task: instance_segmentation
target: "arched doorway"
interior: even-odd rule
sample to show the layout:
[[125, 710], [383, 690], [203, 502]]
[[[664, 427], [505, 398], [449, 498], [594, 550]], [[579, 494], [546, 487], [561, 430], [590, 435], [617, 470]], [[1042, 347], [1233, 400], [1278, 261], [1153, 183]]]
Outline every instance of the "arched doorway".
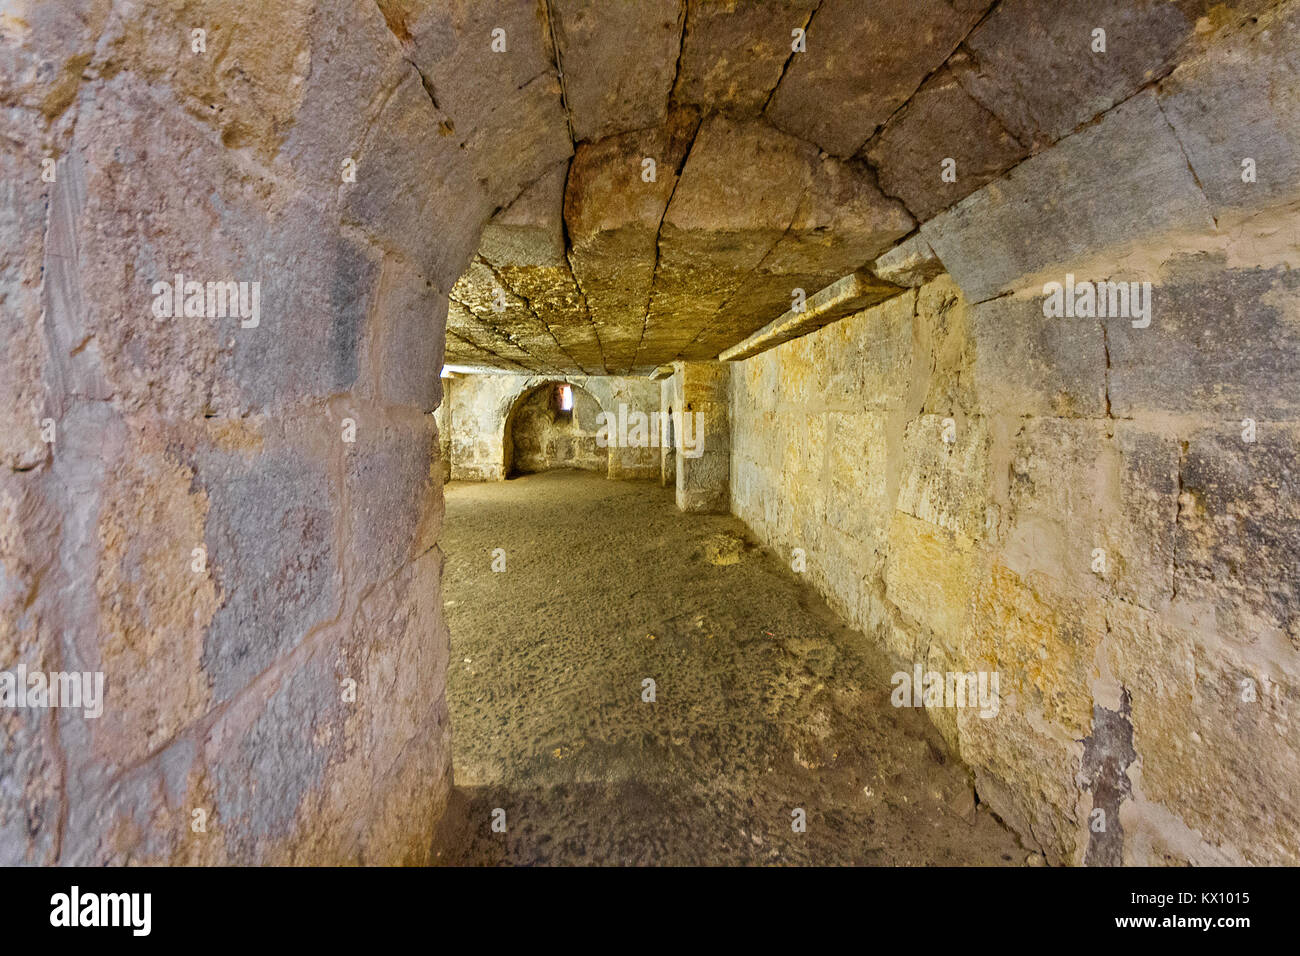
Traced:
[[609, 452], [597, 439], [601, 404], [585, 389], [565, 381], [550, 381], [527, 390], [518, 397], [506, 418], [503, 446], [506, 478], [564, 468], [570, 468], [603, 473], [607, 473]]

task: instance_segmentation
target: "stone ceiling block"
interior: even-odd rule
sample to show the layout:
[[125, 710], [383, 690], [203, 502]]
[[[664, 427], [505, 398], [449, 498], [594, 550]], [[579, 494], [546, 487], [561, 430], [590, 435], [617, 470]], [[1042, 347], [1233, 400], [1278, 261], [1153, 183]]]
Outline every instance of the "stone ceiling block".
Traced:
[[[579, 146], [569, 178], [564, 208], [571, 245], [569, 259], [601, 337], [607, 369], [614, 374], [631, 368], [643, 333], [655, 267], [658, 232], [698, 122], [691, 112], [676, 113], [666, 126], [634, 132]], [[643, 176], [643, 160], [655, 159], [655, 179], [648, 183]]]
[[[986, 186], [922, 226], [921, 232], [971, 302], [982, 301], [1015, 287], [1021, 278], [1051, 267], [1064, 271], [1083, 261], [1173, 228], [1215, 229], [1210, 207], [1189, 169], [1183, 150], [1163, 117], [1153, 92], [1147, 91], [1114, 108], [1097, 124], [1062, 140], [1052, 148], [1023, 162], [995, 184]], [[1062, 196], [1062, 183], [1072, 184], [1067, 195]]]
[[[1000, 119], [1021, 142], [1041, 147], [1056, 141], [1167, 71], [1181, 45], [1194, 29], [1195, 17], [1167, 0], [1058, 0], [1049, 4], [1034, 0], [1004, 0], [967, 38], [966, 45], [975, 57], [972, 68], [961, 73], [960, 80], [971, 95]], [[1105, 29], [1106, 52], [1092, 51], [1093, 29]]]
[[991, 1], [961, 4], [958, 10], [944, 0], [878, 0], [869, 4], [856, 0], [823, 0], [807, 26], [807, 52], [795, 53], [765, 112], [777, 127], [811, 141], [839, 157], [852, 156], [918, 88], [928, 75], [941, 66], [980, 18]]
[[806, 26], [818, 0], [771, 0], [759, 3], [718, 2], [714, 0], [689, 0], [679, 75], [674, 95], [678, 102], [748, 113], [760, 111], [775, 88], [791, 55], [792, 30]]
[[[1231, 207], [1247, 207], [1300, 196], [1300, 32], [1300, 6], [1292, 3], [1259, 20], [1259, 24], [1178, 68], [1160, 87], [1159, 96], [1163, 111], [1176, 132], [1201, 186], [1219, 214]], [[1243, 160], [1254, 159], [1256, 177], [1254, 183], [1243, 180]]]
[[[583, 0], [549, 0], [575, 140], [591, 141], [619, 132], [659, 125], [666, 120], [668, 99], [675, 76], [680, 47], [682, 7], [678, 0], [638, 0], [634, 3], [590, 3]], [[629, 42], [635, 40], [635, 56], [629, 56]]]
[[[960, 51], [908, 101], [868, 143], [864, 153], [879, 173], [881, 186], [887, 194], [901, 198], [913, 214], [924, 221], [994, 179], [1026, 157], [1029, 151], [997, 119], [970, 96], [958, 81], [957, 73], [968, 60]], [[952, 158], [955, 181], [944, 181], [944, 162]]]
[[[390, 1], [381, 6], [395, 35], [407, 44], [429, 97], [448, 120], [439, 131], [467, 152], [487, 195], [495, 205], [507, 206], [527, 184], [573, 153], [543, 5], [533, 0], [502, 0], [488, 5], [477, 0], [414, 0], [405, 4]], [[493, 30], [504, 30], [504, 51], [493, 51]]]

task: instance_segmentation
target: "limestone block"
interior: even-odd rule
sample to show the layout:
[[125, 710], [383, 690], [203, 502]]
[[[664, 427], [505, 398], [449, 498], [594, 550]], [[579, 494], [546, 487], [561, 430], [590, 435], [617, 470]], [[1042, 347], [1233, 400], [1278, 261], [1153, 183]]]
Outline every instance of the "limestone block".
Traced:
[[1106, 413], [1108, 367], [1106, 343], [1101, 322], [1090, 318], [1045, 318], [1040, 298], [1003, 297], [973, 305], [969, 312], [974, 351], [973, 384], [981, 406], [994, 413], [1016, 416], [1039, 415], [1100, 417]]
[[1180, 601], [1198, 602], [1212, 609], [1216, 625], [1225, 639], [1252, 641], [1257, 636], [1281, 633], [1294, 645], [1300, 642], [1300, 590], [1295, 572], [1300, 525], [1296, 482], [1300, 472], [1298, 436], [1294, 425], [1259, 426], [1255, 443], [1243, 441], [1240, 423], [1229, 421], [1197, 430], [1186, 442], [1179, 473], [1179, 509], [1175, 537], [1175, 586]]
[[438, 373], [444, 361], [445, 322], [448, 308], [448, 297], [438, 292], [429, 281], [413, 273], [398, 261], [385, 260], [375, 301], [375, 314], [369, 321], [379, 339], [376, 348], [379, 356], [378, 391], [382, 400], [389, 403], [409, 405], [430, 413], [442, 401], [442, 384]]
[[[615, 133], [657, 125], [664, 122], [669, 94], [674, 80], [680, 48], [682, 5], [678, 0], [645, 0], [635, 3], [592, 5], [576, 0], [556, 0], [550, 5], [575, 140], [590, 141]], [[628, 56], [628, 41], [635, 38], [636, 56]]]
[[[1027, 156], [1029, 151], [993, 115], [976, 101], [959, 82], [959, 71], [967, 67], [967, 58], [959, 50], [939, 73], [929, 79], [866, 145], [864, 153], [879, 173], [881, 188], [889, 195], [900, 198], [918, 219], [924, 221], [993, 180]], [[944, 164], [953, 159], [953, 182], [944, 178]]]
[[688, 0], [678, 79], [674, 94], [680, 102], [750, 113], [761, 110], [778, 81], [791, 54], [792, 30], [804, 27], [817, 4], [816, 0], [781, 0], [760, 4], [721, 4], [707, 0]]
[[840, 279], [810, 297], [799, 311], [790, 310], [734, 346], [723, 351], [718, 357], [725, 362], [743, 359], [824, 326], [853, 313], [864, 309], [900, 292], [898, 288], [881, 282], [867, 273], [854, 273]]
[[872, 413], [828, 413], [829, 442], [827, 465], [827, 496], [826, 519], [830, 525], [850, 537], [870, 546], [874, 553], [882, 555], [888, 532], [891, 505], [888, 494], [889, 443], [884, 415]]
[[1128, 417], [1154, 411], [1230, 419], [1294, 419], [1300, 416], [1300, 367], [1290, 358], [1300, 346], [1300, 275], [1282, 266], [1266, 269], [1229, 268], [1220, 255], [1199, 253], [1170, 260], [1151, 292], [1151, 319], [1149, 327], [1137, 328], [1127, 318], [1105, 319], [1110, 360], [1110, 398], [1114, 415]]
[[343, 454], [340, 425], [321, 417], [294, 425], [294, 431], [317, 445], [314, 453], [275, 442], [275, 454], [265, 447], [258, 455], [238, 446], [200, 449], [197, 455], [197, 485], [209, 498], [205, 532], [206, 559], [221, 598], [204, 642], [203, 667], [211, 681], [215, 701], [228, 700], [279, 656], [297, 646], [313, 627], [335, 615], [343, 583], [334, 548], [336, 525], [344, 512], [328, 458]]
[[[690, 112], [675, 112], [666, 125], [581, 144], [575, 154], [565, 194], [565, 218], [572, 247], [570, 255], [572, 268], [600, 334], [606, 368], [613, 373], [632, 369], [645, 327], [645, 312], [650, 299], [659, 227], [698, 122]], [[643, 180], [643, 159], [655, 160], [655, 178], [651, 183]]]
[[[384, 3], [390, 27], [399, 38], [412, 44], [421, 81], [450, 125], [441, 127], [439, 134], [454, 152], [468, 157], [491, 207], [508, 205], [530, 183], [573, 153], [543, 5], [527, 0], [510, 0], [492, 5], [470, 0], [413, 4]], [[504, 31], [505, 50], [493, 51], [493, 30]]]
[[1245, 645], [1221, 638], [1212, 626], [1192, 630], [1166, 617], [1126, 604], [1115, 604], [1108, 612], [1110, 634], [1103, 650], [1106, 667], [1131, 695], [1133, 742], [1140, 759], [1136, 778], [1140, 799], [1160, 805], [1164, 813], [1152, 814], [1139, 805], [1132, 810], [1152, 830], [1159, 849], [1170, 861], [1197, 864], [1294, 864], [1300, 820], [1289, 797], [1300, 769], [1294, 714], [1300, 699], [1294, 649], [1286, 642], [1261, 636]]
[[902, 441], [901, 456], [902, 460], [896, 507], [902, 512], [973, 541], [983, 539], [985, 526], [984, 499], [989, 480], [989, 438], [987, 424], [983, 418], [952, 420], [951, 442], [944, 439], [948, 416], [925, 414], [909, 422]]
[[[1160, 86], [1160, 104], [1187, 154], [1188, 160], [1219, 218], [1230, 207], [1251, 207], [1279, 201], [1290, 201], [1300, 194], [1300, 96], [1293, 78], [1300, 72], [1300, 53], [1294, 38], [1300, 27], [1300, 10], [1293, 4], [1279, 4], [1237, 34], [1212, 45], [1200, 56], [1179, 66]], [[1256, 180], [1250, 183], [1243, 181], [1243, 161], [1247, 158], [1254, 159]]]
[[349, 504], [347, 557], [354, 579], [370, 581], [386, 580], [436, 543], [441, 523], [442, 497], [434, 493], [432, 471], [434, 427], [429, 415], [381, 416], [378, 410], [367, 409], [357, 414], [356, 441], [346, 446], [345, 490]]
[[975, 579], [976, 556], [971, 540], [900, 511], [895, 511], [891, 520], [884, 578], [889, 600], [918, 623], [951, 640], [956, 640], [967, 625], [971, 611], [970, 595]]
[[[1184, 41], [1193, 33], [1196, 15], [1177, 4], [1152, 0], [1070, 0], [1046, 5], [1029, 0], [1011, 0], [1000, 4], [964, 41], [976, 60], [960, 79], [971, 95], [1003, 121], [1009, 130], [1027, 144], [1047, 145], [1074, 131], [1079, 125], [1117, 104], [1137, 89], [1166, 72]], [[1106, 53], [1093, 52], [1093, 29], [1105, 29]]]
[[[990, 4], [981, 2], [964, 4], [960, 10], [941, 0], [890, 0], [872, 5], [867, 11], [853, 0], [823, 0], [807, 28], [807, 52], [794, 54], [765, 112], [776, 126], [815, 143], [834, 155], [845, 157], [855, 154], [867, 140], [953, 52]], [[924, 32], [916, 29], [918, 21], [927, 24]], [[837, 104], [836, 109], [826, 109], [827, 102]]]
[[[480, 228], [491, 208], [455, 139], [441, 134], [439, 127], [446, 115], [431, 102], [418, 74], [412, 69], [383, 107], [359, 153], [357, 182], [342, 187], [342, 206], [345, 220], [359, 224], [381, 247], [404, 256], [442, 291], [449, 291], [473, 254]], [[428, 225], [440, 222], [439, 241], [431, 241]]]
[[[1060, 270], [1059, 282], [1084, 257], [1096, 257], [1100, 250], [1148, 240], [1162, 231], [1176, 228], [1214, 230], [1210, 208], [1188, 168], [1180, 145], [1165, 121], [1152, 92], [1138, 94], [1110, 111], [1096, 124], [1067, 137], [923, 225], [921, 231], [969, 300], [977, 303], [1014, 288], [1021, 277], [1050, 268]], [[1070, 202], [1061, 203], [1062, 182], [1071, 183]]]
[[1016, 696], [1020, 713], [1038, 713], [1054, 733], [1063, 733], [1078, 741], [1091, 732], [1093, 708], [1092, 683], [1096, 651], [1106, 632], [1104, 612], [1098, 603], [1073, 599], [1042, 575], [1022, 576], [996, 561], [988, 574], [980, 575], [969, 610], [971, 625], [961, 644], [968, 668], [998, 671], [1002, 697]]
[[918, 233], [911, 236], [876, 259], [870, 268], [879, 279], [899, 286], [915, 288], [937, 277], [945, 271], [943, 265], [925, 240]]

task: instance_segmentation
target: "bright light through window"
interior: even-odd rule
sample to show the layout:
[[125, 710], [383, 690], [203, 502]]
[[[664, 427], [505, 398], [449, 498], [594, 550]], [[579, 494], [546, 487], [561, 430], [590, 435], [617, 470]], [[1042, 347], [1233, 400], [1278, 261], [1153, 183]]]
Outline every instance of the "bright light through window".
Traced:
[[558, 386], [558, 398], [560, 411], [568, 412], [572, 410], [573, 406], [573, 398], [571, 386], [567, 384], [562, 384]]

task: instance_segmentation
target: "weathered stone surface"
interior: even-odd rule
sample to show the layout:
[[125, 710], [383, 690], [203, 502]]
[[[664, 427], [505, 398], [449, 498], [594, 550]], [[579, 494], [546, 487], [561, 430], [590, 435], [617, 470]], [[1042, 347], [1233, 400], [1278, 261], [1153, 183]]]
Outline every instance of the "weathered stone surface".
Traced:
[[911, 220], [898, 204], [885, 200], [860, 170], [816, 155], [812, 147], [756, 121], [737, 121], [719, 117], [706, 121], [697, 137], [661, 227], [658, 265], [645, 335], [647, 345], [674, 355], [711, 356], [788, 308], [793, 288], [818, 289], [861, 265], [911, 228]]
[[[198, 462], [198, 485], [207, 493], [208, 511], [204, 541], [191, 546], [204, 546], [220, 598], [204, 645], [203, 664], [217, 700], [228, 700], [280, 655], [298, 645], [314, 627], [336, 615], [342, 583], [338, 557], [332, 551], [340, 508], [339, 490], [323, 460], [314, 461], [286, 446], [278, 456], [251, 454], [239, 446], [205, 451]], [[343, 454], [339, 423], [322, 422], [313, 430], [321, 452], [334, 445]]]
[[1188, 439], [1179, 467], [1179, 506], [1175, 540], [1174, 585], [1180, 600], [1206, 605], [1222, 637], [1240, 643], [1284, 639], [1294, 648], [1300, 641], [1300, 589], [1294, 571], [1300, 539], [1300, 511], [1297, 507], [1296, 485], [1299, 473], [1295, 426], [1262, 426], [1253, 442], [1244, 442], [1240, 424], [1226, 421], [1221, 426], [1202, 429]]
[[[1028, 155], [1028, 151], [1001, 123], [965, 91], [958, 79], [959, 71], [965, 67], [966, 57], [958, 51], [940, 72], [926, 81], [907, 102], [868, 142], [863, 151], [878, 172], [884, 193], [901, 199], [918, 219], [924, 221], [994, 179]], [[944, 180], [945, 165], [950, 159], [955, 162], [953, 182]]]
[[964, 536], [947, 531], [902, 512], [895, 512], [888, 532], [890, 547], [884, 578], [891, 600], [898, 608], [918, 622], [940, 634], [955, 637], [961, 634], [968, 620], [974, 561], [972, 542]]
[[562, 163], [523, 193], [512, 205], [493, 218], [485, 228], [479, 252], [484, 260], [492, 265], [493, 274], [527, 304], [527, 308], [549, 331], [557, 345], [546, 357], [553, 364], [567, 371], [599, 374], [604, 368], [603, 352], [598, 334], [588, 310], [586, 300], [576, 282], [566, 255], [563, 208], [568, 166]]
[[[365, 409], [356, 413], [356, 440], [346, 446], [344, 490], [351, 504], [349, 538], [350, 577], [380, 582], [389, 579], [437, 544], [443, 505], [434, 488], [431, 465], [434, 459], [434, 425], [429, 416], [412, 412], [406, 420], [385, 420]], [[406, 502], [421, 502], [420, 508], [407, 507]]]
[[989, 436], [986, 422], [982, 419], [951, 420], [951, 442], [944, 438], [949, 416], [926, 414], [908, 422], [900, 452], [903, 460], [895, 506], [897, 510], [943, 530], [953, 532], [968, 542], [980, 540], [984, 535], [985, 517], [982, 493], [989, 483]]
[[1156, 411], [1219, 417], [1233, 421], [1300, 418], [1300, 369], [1290, 357], [1300, 345], [1300, 274], [1286, 267], [1246, 269], [1230, 268], [1222, 256], [1202, 253], [1174, 258], [1164, 266], [1163, 279], [1152, 286], [1150, 327], [1137, 328], [1128, 318], [1105, 319], [1110, 361], [1110, 399], [1114, 414], [1125, 417]]
[[[780, 128], [817, 144], [834, 155], [845, 157], [855, 154], [878, 128], [917, 90], [923, 80], [944, 62], [980, 18], [989, 3], [965, 3], [958, 10], [943, 0], [890, 0], [872, 5], [868, 11], [852, 0], [823, 0], [816, 10], [807, 29], [807, 52], [794, 54], [766, 110], [766, 115]], [[923, 33], [917, 30], [918, 20], [926, 25]], [[827, 109], [827, 102], [837, 104], [835, 109]]]
[[526, 299], [515, 293], [508, 282], [491, 263], [479, 256], [469, 266], [451, 292], [451, 299], [473, 315], [479, 325], [487, 327], [522, 353], [527, 364], [549, 372], [560, 372], [566, 366], [576, 366], [576, 360], [563, 351], [555, 334], [537, 314]]
[[[1061, 141], [1055, 147], [1020, 164], [1002, 179], [983, 188], [924, 225], [921, 232], [967, 296], [977, 303], [1014, 287], [1023, 276], [1053, 267], [1064, 273], [1087, 256], [1154, 237], [1162, 231], [1181, 227], [1213, 230], [1210, 208], [1188, 167], [1180, 145], [1165, 121], [1152, 92], [1141, 93], [1107, 113], [1100, 122]], [[1062, 201], [1060, 183], [1072, 183], [1067, 199]]]
[[1294, 725], [1298, 691], [1293, 649], [1267, 636], [1240, 644], [1213, 627], [1190, 628], [1148, 611], [1120, 604], [1109, 614], [1110, 633], [1104, 649], [1105, 666], [1131, 694], [1133, 741], [1141, 760], [1134, 769], [1135, 801], [1121, 808], [1126, 833], [1127, 864], [1148, 858], [1177, 865], [1231, 865], [1291, 862], [1297, 858], [1296, 839], [1300, 823], [1291, 801], [1283, 797], [1270, 812], [1273, 796], [1291, 793], [1300, 764]]
[[912, 220], [900, 204], [883, 196], [862, 168], [830, 158], [819, 158], [810, 168], [802, 200], [789, 227], [715, 316], [682, 353], [687, 359], [715, 357], [720, 350], [754, 327], [756, 320], [771, 316], [779, 307], [791, 305], [796, 288], [806, 297], [865, 265], [874, 255], [912, 227]]
[[711, 0], [688, 0], [679, 74], [673, 97], [679, 102], [751, 113], [762, 109], [775, 87], [791, 54], [792, 30], [806, 26], [818, 0], [778, 0], [761, 4], [718, 3]]
[[676, 497], [678, 508], [688, 512], [728, 511], [731, 435], [729, 395], [730, 367], [724, 362], [676, 362], [671, 389], [671, 404], [676, 412], [694, 417], [692, 434], [701, 453], [693, 456], [685, 453], [685, 436], [679, 437], [676, 458]]
[[[576, 141], [590, 141], [625, 131], [663, 124], [679, 55], [683, 8], [679, 0], [650, 0], [594, 6], [579, 0], [554, 0], [549, 4], [554, 16], [555, 39], [564, 73], [565, 89]], [[637, 55], [629, 57], [624, 43], [635, 37]]]
[[718, 357], [721, 361], [735, 361], [744, 359], [788, 340], [798, 337], [853, 313], [860, 311], [901, 292], [900, 288], [877, 280], [868, 273], [853, 273], [835, 282], [808, 298], [804, 309], [797, 311], [791, 310], [739, 343], [722, 352]]
[[1044, 317], [1040, 299], [1003, 297], [980, 303], [970, 309], [974, 354], [973, 383], [982, 404], [992, 412], [1009, 415], [1101, 416], [1106, 412], [1108, 364], [1103, 325], [1095, 319]]
[[875, 260], [869, 270], [879, 279], [899, 286], [915, 288], [935, 279], [945, 271], [943, 265], [925, 240], [918, 233], [901, 242]]
[[453, 298], [448, 303], [446, 363], [520, 369], [527, 368], [524, 363], [532, 361], [529, 354], [507, 333], [479, 320], [468, 308]]
[[[694, 142], [660, 228], [658, 258], [645, 335], [671, 358], [691, 343], [787, 231], [799, 207], [808, 165], [817, 156], [811, 147], [758, 122], [741, 122], [719, 117], [706, 120]], [[647, 364], [658, 365], [662, 359], [646, 357]]]
[[375, 299], [375, 308], [380, 315], [370, 323], [378, 340], [372, 347], [377, 357], [376, 388], [379, 398], [388, 403], [412, 406], [428, 413], [438, 406], [441, 398], [439, 370], [443, 363], [448, 298], [436, 290], [430, 281], [412, 272], [402, 264], [391, 259], [384, 262]]
[[[1176, 69], [1160, 87], [1160, 101], [1164, 113], [1175, 130], [1202, 187], [1219, 217], [1229, 207], [1249, 207], [1294, 199], [1300, 192], [1300, 96], [1293, 78], [1300, 72], [1300, 50], [1294, 40], [1300, 25], [1300, 10], [1292, 2], [1260, 16], [1259, 21]], [[1243, 181], [1243, 160], [1255, 160], [1256, 182]]]
[[[1029, 0], [1003, 1], [965, 40], [975, 58], [974, 63], [960, 74], [961, 85], [1023, 142], [1044, 146], [1056, 141], [1167, 71], [1184, 40], [1194, 31], [1195, 15], [1180, 9], [1178, 4], [1153, 0], [1110, 0], [1099, 3], [1074, 0], [1046, 5]], [[1106, 52], [1092, 51], [1094, 29], [1105, 29]]]
[[[655, 270], [659, 230], [699, 120], [690, 112], [677, 112], [666, 126], [624, 134], [579, 147], [573, 162], [565, 197], [565, 218], [571, 243], [570, 259], [574, 273], [600, 334], [606, 371], [616, 373], [632, 370], [645, 328], [645, 318]], [[642, 175], [646, 157], [655, 161], [655, 179], [647, 183]]]
[[[410, 4], [395, 2], [384, 4], [386, 18], [395, 35], [413, 48], [412, 60], [418, 67], [422, 84], [449, 124], [439, 126], [439, 135], [469, 160], [488, 200], [496, 206], [508, 205], [526, 185], [572, 154], [573, 146], [561, 100], [561, 91], [546, 26], [544, 6], [531, 0], [512, 0], [488, 5], [472, 0], [455, 0], [449, 3], [418, 0]], [[504, 30], [505, 51], [493, 52], [493, 30]]]
[[[473, 253], [479, 229], [490, 210], [487, 198], [481, 193], [456, 141], [439, 131], [446, 117], [431, 102], [418, 74], [413, 68], [384, 106], [358, 156], [356, 182], [341, 185], [344, 217], [357, 223], [385, 247], [408, 258], [417, 269], [445, 291], [450, 289]], [[447, 222], [449, 236], [459, 241], [433, 244], [423, 232], [431, 221]], [[411, 149], [419, 150], [429, 165], [404, 163], [403, 156]], [[477, 202], [451, 202], [452, 196], [477, 199]], [[454, 210], [463, 218], [449, 221], [447, 215]]]

